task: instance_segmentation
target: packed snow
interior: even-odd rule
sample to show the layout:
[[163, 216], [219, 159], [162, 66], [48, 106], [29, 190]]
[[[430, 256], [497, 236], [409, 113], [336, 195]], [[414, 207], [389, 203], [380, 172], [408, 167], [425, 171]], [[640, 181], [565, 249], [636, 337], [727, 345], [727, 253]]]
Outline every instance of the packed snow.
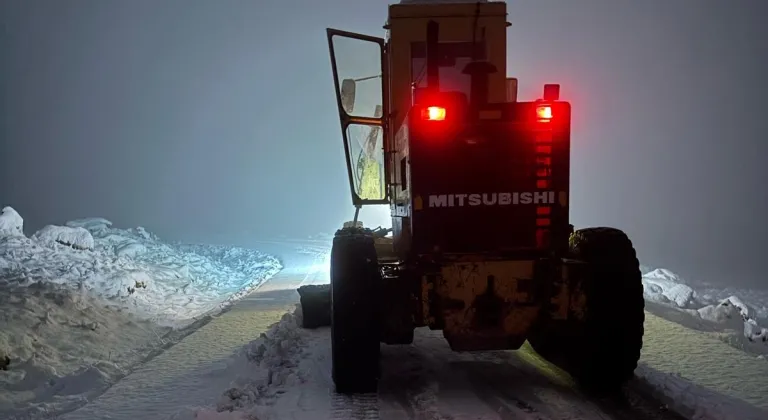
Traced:
[[75, 227], [48, 225], [43, 228], [34, 234], [32, 238], [41, 244], [51, 245], [57, 243], [81, 250], [92, 250], [94, 247], [94, 239], [89, 231], [82, 227]]
[[0, 418], [24, 410], [43, 411], [53, 403], [60, 409], [72, 409], [130, 372], [131, 368], [157, 354], [236, 301], [279, 271], [282, 267], [276, 258], [256, 251], [241, 248], [164, 243], [155, 235], [142, 228], [116, 229], [107, 219], [93, 218], [71, 221], [62, 226], [47, 226], [27, 238], [23, 232], [23, 218], [10, 207], [5, 207], [0, 218], [0, 307], [3, 327], [0, 331], [0, 359], [7, 355], [11, 362], [6, 370], [0, 370]]
[[[295, 312], [285, 314], [282, 319], [232, 357], [227, 363], [234, 379], [214, 406], [180, 411], [170, 418], [174, 420], [198, 419], [211, 420], [349, 418], [422, 418], [445, 419], [471, 418], [481, 420], [505, 418], [537, 419], [546, 418], [625, 418], [613, 408], [594, 403], [577, 392], [563, 388], [543, 377], [530, 372], [531, 367], [523, 365], [513, 352], [455, 353], [448, 349], [440, 333], [419, 329], [413, 346], [384, 346], [382, 357], [384, 377], [379, 395], [343, 396], [333, 394], [330, 376], [330, 343], [327, 329], [305, 330], [300, 328], [301, 311], [298, 307]], [[663, 373], [642, 363], [637, 370], [638, 378], [629, 385], [639, 394], [652, 397], [673, 411], [693, 420], [764, 420], [768, 412], [737, 399], [700, 386], [677, 374]], [[670, 418], [658, 413], [648, 418]]]
[[[286, 315], [257, 339], [247, 345], [230, 361], [236, 376], [215, 407], [198, 407], [191, 415], [189, 410], [178, 413], [173, 419], [258, 419], [343, 417], [340, 413], [349, 414], [349, 418], [363, 418], [371, 410], [398, 410], [390, 406], [373, 396], [354, 398], [333, 396], [328, 370], [330, 341], [327, 332], [304, 330], [298, 327], [302, 311], [298, 308], [295, 313]], [[742, 298], [711, 288], [704, 294], [668, 270], [643, 267], [645, 296], [651, 310], [662, 307], [688, 321], [686, 326], [701, 331], [718, 331], [732, 339], [721, 339], [732, 346], [745, 350], [768, 352], [764, 342], [765, 308], [758, 293], [741, 292]], [[762, 376], [768, 368], [762, 368], [764, 361], [754, 358], [761, 368], [750, 371], [734, 358], [720, 366], [714, 365], [725, 381], [739, 381], [748, 387], [757, 383], [756, 388], [742, 398], [734, 397], [744, 387], [723, 385], [716, 390], [697, 384], [673, 369], [663, 372], [651, 366], [654, 361], [651, 354], [638, 368], [632, 387], [663, 402], [667, 407], [689, 419], [702, 420], [763, 420], [768, 417], [768, 399], [761, 390], [768, 389], [768, 378]], [[479, 419], [505, 418], [502, 413], [488, 413], [480, 398], [470, 405], [474, 407], [449, 408], [443, 392], [461, 400], [459, 391], [438, 391], [439, 384], [418, 394], [404, 397], [417, 417], [442, 418], [438, 412], [453, 413], [456, 419], [464, 415]], [[417, 376], [442, 375], [420, 371], [421, 360], [410, 367], [397, 368], [409, 385]], [[565, 405], [570, 414], [581, 412], [588, 419], [591, 410], [572, 400]], [[661, 356], [674, 364], [687, 349], [674, 350]], [[722, 347], [704, 355], [694, 355], [700, 362], [723, 352]], [[706, 337], [692, 331], [693, 341], [686, 337], [678, 341], [691, 341], [690, 346], [696, 347], [695, 337], [703, 341]], [[663, 330], [649, 324], [648, 332], [662, 334]], [[519, 418], [539, 418], [536, 413]], [[345, 401], [345, 408], [337, 406], [340, 399]], [[449, 362], [453, 369], [458, 366], [456, 360]], [[731, 348], [717, 340], [712, 340], [727, 349]], [[745, 348], [743, 343], [752, 343], [755, 347]], [[732, 349], [746, 359], [751, 357]], [[673, 330], [668, 333], [675, 336], [680, 333]], [[718, 346], [710, 342], [708, 350]], [[414, 364], [399, 359], [397, 363]], [[678, 322], [676, 317], [664, 317]], [[739, 367], [739, 372], [728, 371]], [[761, 377], [748, 378], [749, 374]], [[457, 385], [447, 384], [450, 389]]]

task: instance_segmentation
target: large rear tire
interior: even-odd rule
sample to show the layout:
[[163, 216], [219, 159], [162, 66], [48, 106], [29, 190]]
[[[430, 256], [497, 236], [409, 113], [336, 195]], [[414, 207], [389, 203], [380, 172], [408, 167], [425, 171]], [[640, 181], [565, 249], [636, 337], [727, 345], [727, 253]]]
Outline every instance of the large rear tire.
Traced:
[[331, 256], [331, 328], [332, 354], [332, 376], [338, 393], [367, 393], [376, 391], [379, 377], [379, 360], [380, 352], [379, 305], [378, 299], [381, 280], [373, 237], [368, 229], [348, 227], [338, 231], [333, 241]]
[[584, 315], [581, 320], [551, 321], [533, 331], [529, 341], [534, 349], [546, 359], [567, 371], [581, 385], [589, 390], [603, 393], [616, 391], [627, 381], [633, 377], [642, 348], [644, 331], [644, 304], [642, 278], [634, 247], [625, 233], [617, 229], [604, 227], [579, 230], [570, 236], [570, 257], [585, 262], [587, 275], [583, 278], [582, 289], [586, 301]]

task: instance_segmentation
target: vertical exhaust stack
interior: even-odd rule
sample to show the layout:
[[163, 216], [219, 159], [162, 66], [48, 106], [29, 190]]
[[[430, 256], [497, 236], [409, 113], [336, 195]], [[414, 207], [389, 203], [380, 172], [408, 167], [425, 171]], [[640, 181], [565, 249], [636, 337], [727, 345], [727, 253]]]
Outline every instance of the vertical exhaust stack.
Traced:
[[466, 65], [462, 72], [470, 76], [470, 105], [476, 111], [490, 102], [489, 99], [490, 80], [489, 75], [498, 71], [496, 67], [485, 58], [486, 52], [477, 50], [486, 48], [486, 43], [485, 28], [481, 29], [480, 43], [477, 42], [476, 36], [477, 28], [476, 26], [479, 13], [479, 4], [474, 27], [473, 28], [472, 50], [472, 61]]
[[427, 25], [426, 44], [426, 55], [427, 77], [427, 88], [431, 95], [438, 94], [440, 90], [439, 69], [440, 54], [439, 53], [439, 24], [435, 21], [430, 20]]
[[470, 104], [474, 109], [478, 109], [489, 103], [489, 90], [490, 86], [489, 75], [497, 72], [497, 68], [491, 63], [487, 61], [472, 61], [465, 66], [462, 73], [470, 75]]

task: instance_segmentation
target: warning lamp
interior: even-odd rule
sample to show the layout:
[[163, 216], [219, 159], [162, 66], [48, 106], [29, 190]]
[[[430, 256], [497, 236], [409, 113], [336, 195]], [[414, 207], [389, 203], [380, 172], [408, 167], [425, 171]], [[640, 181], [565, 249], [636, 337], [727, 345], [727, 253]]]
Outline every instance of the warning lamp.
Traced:
[[431, 106], [422, 109], [421, 114], [422, 119], [426, 120], [437, 121], [441, 121], [445, 120], [446, 114], [446, 109], [442, 107], [435, 106]]
[[550, 106], [538, 106], [536, 109], [536, 115], [539, 122], [547, 122], [553, 118], [552, 109]]

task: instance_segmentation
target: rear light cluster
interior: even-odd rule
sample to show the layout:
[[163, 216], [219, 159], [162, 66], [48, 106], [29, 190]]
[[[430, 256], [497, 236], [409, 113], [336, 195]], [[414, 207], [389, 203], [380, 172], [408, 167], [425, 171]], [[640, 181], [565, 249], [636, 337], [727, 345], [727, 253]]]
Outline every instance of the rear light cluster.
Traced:
[[[548, 190], [552, 188], [552, 151], [553, 135], [551, 127], [546, 126], [536, 131], [535, 144], [537, 171], [536, 190]], [[538, 206], [536, 209], [536, 242], [538, 247], [545, 248], [550, 246], [551, 230], [553, 209], [551, 204], [547, 206]], [[553, 112], [552, 107], [548, 104], [538, 104], [536, 107], [536, 114], [537, 122], [546, 124], [551, 122], [553, 118]], [[560, 84], [544, 84], [543, 101], [558, 101], [560, 96]]]
[[[429, 106], [421, 109], [421, 119], [431, 121], [444, 121], [446, 118], [446, 108], [439, 106]], [[540, 123], [549, 123], [553, 118], [553, 111], [551, 105], [538, 105], [535, 109], [535, 113], [536, 121]]]
[[444, 107], [434, 106], [430, 106], [422, 109], [421, 112], [421, 118], [424, 120], [437, 121], [441, 121], [445, 120], [446, 116], [446, 110]]
[[536, 106], [536, 113], [537, 121], [547, 123], [545, 122], [550, 122], [553, 117], [552, 109], [551, 106], [546, 105]]
[[[535, 143], [536, 167], [536, 189], [540, 191], [549, 191], [553, 185], [552, 180], [552, 142], [553, 138], [551, 129], [536, 130]], [[541, 205], [536, 207], [536, 242], [538, 247], [548, 247], [550, 240], [550, 231], [552, 223], [552, 205]], [[551, 107], [537, 107], [537, 116], [541, 117], [539, 110], [542, 108], [547, 108], [549, 117], [551, 118]], [[551, 120], [541, 121], [540, 117], [540, 122], [548, 122]]]

